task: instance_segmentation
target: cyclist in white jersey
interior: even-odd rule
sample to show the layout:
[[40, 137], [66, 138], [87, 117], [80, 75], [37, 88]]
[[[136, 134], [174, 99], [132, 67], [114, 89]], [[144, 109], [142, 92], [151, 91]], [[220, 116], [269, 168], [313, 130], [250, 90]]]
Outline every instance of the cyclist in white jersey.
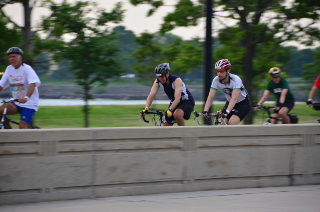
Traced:
[[[33, 68], [27, 64], [23, 63], [23, 52], [20, 48], [16, 47], [11, 47], [7, 52], [9, 59], [10, 64], [7, 68], [0, 82], [0, 93], [4, 88], [10, 87], [13, 99], [18, 99], [18, 102], [11, 103], [7, 103], [7, 114], [12, 115], [20, 113], [19, 129], [27, 129], [33, 120], [35, 114], [38, 109], [39, 95], [38, 88], [41, 83], [39, 78]], [[0, 118], [1, 120], [4, 109], [4, 104], [0, 108]], [[7, 122], [8, 127], [11, 128], [10, 124], [11, 123]]]
[[234, 125], [239, 124], [250, 111], [251, 105], [247, 92], [239, 76], [230, 73], [232, 65], [228, 59], [221, 59], [215, 64], [215, 68], [218, 75], [214, 78], [212, 82], [210, 91], [206, 101], [203, 113], [206, 114], [209, 110], [212, 105], [213, 101], [214, 101], [217, 90], [221, 90], [224, 94], [227, 100], [227, 101], [222, 111], [226, 116], [227, 122], [230, 125]]

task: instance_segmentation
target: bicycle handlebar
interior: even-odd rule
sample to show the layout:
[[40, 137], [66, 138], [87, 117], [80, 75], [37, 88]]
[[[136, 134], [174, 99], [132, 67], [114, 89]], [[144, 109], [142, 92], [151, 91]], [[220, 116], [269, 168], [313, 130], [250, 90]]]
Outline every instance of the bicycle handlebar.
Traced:
[[2, 100], [2, 102], [3, 104], [13, 102], [18, 102], [19, 99], [11, 99], [7, 101], [6, 100]]
[[161, 117], [162, 117], [166, 114], [162, 111], [158, 110], [153, 110], [155, 111], [147, 111], [143, 112], [143, 111], [140, 112], [141, 116], [140, 114], [141, 118], [145, 121], [143, 122], [149, 123], [149, 121], [145, 119], [145, 115], [147, 114], [151, 114], [158, 115]]
[[311, 102], [313, 103], [307, 106], [310, 107], [311, 107], [316, 110], [320, 110], [320, 102], [315, 101], [313, 102]]
[[271, 106], [259, 105], [254, 105], [254, 107], [257, 107], [259, 109], [263, 109], [267, 110], [271, 109], [275, 109], [275, 106]]
[[205, 113], [194, 111], [194, 113], [195, 117], [204, 116], [206, 115], [210, 117], [217, 117], [220, 115], [216, 113]]
[[221, 112], [222, 113], [205, 113], [194, 111], [195, 118], [196, 117], [202, 116], [217, 117], [226, 118], [227, 116], [227, 115]]

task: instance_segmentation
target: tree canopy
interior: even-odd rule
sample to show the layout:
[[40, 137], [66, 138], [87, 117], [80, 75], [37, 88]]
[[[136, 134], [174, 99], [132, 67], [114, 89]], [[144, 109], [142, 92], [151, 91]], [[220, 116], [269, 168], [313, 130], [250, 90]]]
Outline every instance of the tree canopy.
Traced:
[[[106, 12], [102, 9], [98, 9], [96, 4], [90, 1], [78, 1], [73, 4], [69, 3], [65, 0], [60, 5], [53, 2], [48, 2], [48, 6], [53, 13], [43, 21], [43, 29], [49, 33], [52, 39], [40, 42], [42, 49], [46, 46], [50, 50], [55, 52], [55, 58], [60, 59], [67, 59], [70, 63], [70, 71], [74, 73], [75, 78], [78, 85], [82, 86], [84, 99], [86, 104], [84, 108], [85, 114], [85, 127], [89, 126], [88, 112], [89, 112], [88, 100], [93, 98], [90, 92], [93, 84], [106, 85], [109, 79], [116, 76], [120, 76], [124, 71], [117, 57], [119, 51], [119, 47], [116, 42], [116, 38], [106, 26], [108, 22], [119, 22], [123, 17], [120, 3], [119, 2], [111, 12]], [[93, 12], [97, 18], [91, 18], [87, 15]], [[68, 41], [62, 41], [63, 36], [69, 36]]]
[[[319, 19], [319, 2], [311, 0], [307, 1], [301, 0], [295, 0], [289, 3], [283, 0], [249, 0], [243, 1], [223, 0], [216, 0], [213, 10], [216, 23], [221, 27], [218, 32], [218, 40], [221, 45], [219, 49], [215, 50], [214, 57], [215, 61], [222, 58], [226, 58], [230, 59], [233, 65], [232, 71], [242, 76], [245, 85], [252, 100], [254, 100], [255, 83], [264, 78], [266, 70], [274, 66], [278, 66], [285, 69], [282, 64], [289, 60], [286, 50], [279, 45], [287, 41], [296, 41], [306, 45], [311, 45], [316, 41], [320, 41], [320, 32], [317, 23]], [[199, 23], [200, 18], [204, 18], [205, 0], [194, 1], [190, 0], [180, 0], [175, 6], [175, 10], [164, 17], [164, 22], [160, 30], [162, 32], [166, 32], [178, 27], [184, 27], [193, 26]], [[165, 0], [130, 0], [133, 5], [144, 4], [150, 4], [152, 7], [148, 14], [151, 15], [158, 8], [165, 4]], [[245, 123], [252, 123], [252, 113], [245, 119]], [[229, 20], [233, 21], [234, 25], [225, 25]]]

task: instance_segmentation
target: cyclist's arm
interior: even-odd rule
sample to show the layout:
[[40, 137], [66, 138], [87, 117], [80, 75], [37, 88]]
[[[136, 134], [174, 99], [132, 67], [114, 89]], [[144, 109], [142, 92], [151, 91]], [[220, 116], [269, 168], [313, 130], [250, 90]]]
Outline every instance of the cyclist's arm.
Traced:
[[20, 103], [26, 103], [32, 95], [36, 87], [36, 83], [31, 83], [29, 86], [28, 90], [27, 91], [26, 96], [20, 99], [19, 100]]
[[210, 89], [209, 94], [208, 96], [205, 104], [204, 111], [209, 111], [209, 109], [210, 109], [215, 98], [215, 97], [217, 90], [215, 89]]
[[157, 80], [155, 80], [153, 85], [147, 98], [146, 103], [146, 109], [149, 109], [150, 108], [155, 97], [160, 87], [159, 82], [158, 84]]
[[282, 89], [281, 94], [279, 101], [279, 102], [283, 104], [284, 103], [285, 103], [286, 98], [288, 91], [288, 89]]
[[231, 98], [229, 102], [229, 104], [226, 110], [230, 112], [234, 107], [240, 95], [241, 91], [240, 89], [233, 89]]
[[265, 90], [262, 97], [257, 104], [260, 105], [262, 105], [268, 98], [270, 94], [270, 91], [269, 90]]
[[28, 90], [26, 94], [27, 97], [28, 95], [29, 99], [32, 95], [36, 87], [36, 83], [31, 83], [29, 86]]
[[175, 90], [174, 95], [174, 100], [171, 105], [170, 108], [173, 110], [177, 107], [179, 103], [180, 103], [182, 90], [183, 86], [183, 80], [182, 82], [181, 78], [177, 78], [174, 82], [174, 84], [173, 82]]
[[309, 93], [308, 100], [308, 101], [312, 101], [316, 93], [319, 88], [315, 86], [313, 86], [310, 91]]

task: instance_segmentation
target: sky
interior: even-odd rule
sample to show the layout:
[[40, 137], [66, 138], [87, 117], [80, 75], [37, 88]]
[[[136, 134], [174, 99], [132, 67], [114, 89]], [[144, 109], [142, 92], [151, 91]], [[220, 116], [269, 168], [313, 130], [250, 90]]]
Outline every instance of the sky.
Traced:
[[[93, 0], [98, 3], [99, 7], [103, 8], [110, 12], [111, 10], [117, 2], [122, 2], [123, 6], [123, 10], [125, 8], [124, 21], [118, 24], [125, 26], [127, 30], [132, 30], [138, 37], [141, 33], [146, 32], [153, 33], [159, 30], [163, 21], [163, 17], [174, 10], [174, 6], [169, 5], [175, 5], [178, 0], [165, 0], [165, 5], [169, 6], [164, 6], [158, 9], [151, 17], [147, 17], [147, 12], [152, 7], [146, 4], [137, 6], [133, 6], [133, 5], [129, 3], [129, 0]], [[196, 37], [203, 38], [205, 37], [205, 20], [201, 19], [198, 27], [179, 27], [169, 32], [181, 37], [186, 40], [191, 39]], [[10, 16], [16, 22], [21, 26], [23, 18], [23, 13], [21, 4], [15, 3], [17, 4], [7, 5], [4, 8], [5, 13]], [[49, 14], [51, 12], [49, 10], [44, 8], [36, 7], [33, 12], [32, 22], [33, 26], [37, 26], [41, 17]], [[285, 44], [286, 46], [290, 45], [294, 45], [301, 49], [306, 47], [301, 46], [294, 42], [289, 43]], [[222, 25], [213, 20], [213, 29], [217, 29], [217, 27]], [[233, 24], [229, 21], [223, 21], [223, 23], [229, 26]], [[63, 0], [54, 0], [60, 2]], [[318, 44], [313, 47], [319, 46]], [[73, 1], [75, 0], [68, 0]]]
[[[148, 5], [144, 5], [134, 6], [128, 2], [130, 0], [94, 0], [101, 8], [105, 8], [109, 13], [117, 2], [123, 2], [123, 9], [125, 9], [124, 20], [119, 25], [125, 26], [127, 30], [131, 30], [137, 35], [146, 32], [152, 33], [156, 32], [160, 29], [163, 17], [168, 13], [174, 10], [174, 6], [165, 6], [158, 9], [156, 13], [151, 17], [147, 17], [147, 12], [152, 7]], [[204, 37], [205, 33], [205, 29], [204, 22], [197, 27], [192, 27], [188, 29], [184, 28], [180, 28], [174, 29], [171, 33], [182, 37], [185, 39], [190, 39], [196, 37]], [[17, 4], [7, 5], [4, 8], [5, 13], [21, 26], [23, 18], [22, 8], [21, 4]], [[37, 26], [41, 17], [48, 14], [49, 10], [44, 8], [36, 7], [33, 12], [32, 21], [32, 26]], [[166, 5], [172, 5], [176, 4], [176, 0], [166, 0]], [[56, 1], [59, 2], [59, 0]]]

